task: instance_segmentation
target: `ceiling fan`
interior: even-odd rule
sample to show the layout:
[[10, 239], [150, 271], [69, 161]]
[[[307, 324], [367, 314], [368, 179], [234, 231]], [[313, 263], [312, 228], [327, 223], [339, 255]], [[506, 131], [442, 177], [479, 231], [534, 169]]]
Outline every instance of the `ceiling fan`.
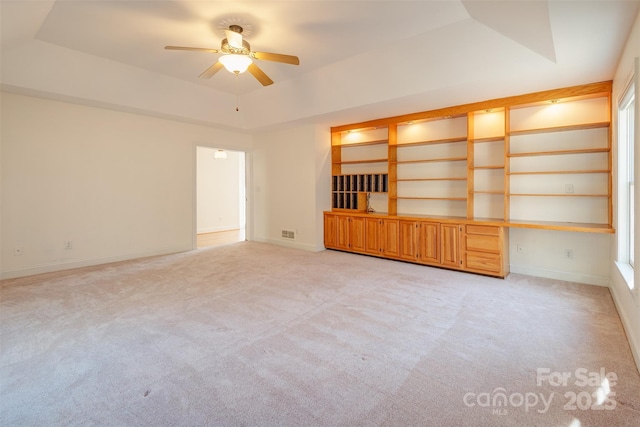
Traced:
[[252, 61], [255, 59], [284, 63], [294, 65], [299, 65], [299, 58], [295, 56], [282, 54], [251, 51], [249, 43], [242, 36], [243, 28], [239, 25], [231, 25], [225, 31], [226, 38], [222, 40], [220, 49], [176, 46], [165, 46], [165, 49], [172, 50], [182, 50], [197, 51], [223, 54], [219, 57], [218, 61], [198, 76], [201, 78], [210, 78], [218, 72], [223, 67], [229, 71], [237, 75], [245, 71], [249, 71], [264, 87], [270, 85], [274, 82]]

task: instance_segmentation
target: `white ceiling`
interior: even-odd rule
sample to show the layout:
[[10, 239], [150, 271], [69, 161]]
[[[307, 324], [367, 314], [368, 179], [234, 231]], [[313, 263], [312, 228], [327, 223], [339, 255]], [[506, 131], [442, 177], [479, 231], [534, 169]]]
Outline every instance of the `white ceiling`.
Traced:
[[[330, 126], [534, 91], [611, 79], [622, 49], [639, 9], [640, 1], [581, 0], [565, 1], [452, 1], [242, 1], [17, 0], [1, 0], [2, 88], [12, 91], [224, 127], [250, 130], [310, 121]], [[276, 83], [264, 88], [247, 72], [237, 78], [223, 70], [210, 79], [198, 79], [198, 75], [217, 60], [218, 54], [163, 50], [164, 45], [175, 45], [219, 48], [223, 28], [234, 23], [242, 25], [253, 50], [297, 55], [302, 63], [298, 66], [262, 61], [257, 63]], [[234, 111], [238, 100], [240, 112]]]

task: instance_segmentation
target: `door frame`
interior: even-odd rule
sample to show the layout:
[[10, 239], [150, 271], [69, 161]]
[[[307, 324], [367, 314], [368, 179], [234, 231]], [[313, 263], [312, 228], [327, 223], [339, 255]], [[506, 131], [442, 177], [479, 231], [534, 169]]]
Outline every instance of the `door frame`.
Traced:
[[192, 145], [192, 225], [191, 229], [192, 243], [192, 250], [197, 249], [197, 148], [200, 147], [214, 149], [221, 149], [229, 151], [240, 152], [244, 153], [245, 159], [245, 240], [249, 241], [253, 240], [253, 220], [252, 197], [251, 188], [253, 188], [252, 163], [251, 153], [246, 149], [231, 146], [223, 144], [198, 142]]

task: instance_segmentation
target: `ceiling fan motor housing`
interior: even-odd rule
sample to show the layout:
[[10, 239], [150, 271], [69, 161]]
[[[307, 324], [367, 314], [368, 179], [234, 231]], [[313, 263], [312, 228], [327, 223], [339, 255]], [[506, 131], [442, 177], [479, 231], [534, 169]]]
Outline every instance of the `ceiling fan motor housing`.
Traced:
[[232, 54], [249, 55], [251, 50], [250, 45], [247, 41], [243, 40], [242, 43], [242, 48], [236, 48], [230, 45], [227, 38], [224, 38], [221, 43], [221, 52], [228, 54]]

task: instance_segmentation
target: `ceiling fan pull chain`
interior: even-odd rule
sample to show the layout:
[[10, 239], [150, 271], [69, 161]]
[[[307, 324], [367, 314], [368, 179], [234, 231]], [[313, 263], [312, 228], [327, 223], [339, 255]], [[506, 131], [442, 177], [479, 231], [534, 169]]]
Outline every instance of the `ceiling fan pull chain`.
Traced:
[[239, 111], [239, 100], [238, 85], [238, 81], [239, 73], [237, 72], [235, 72], [235, 78], [236, 104], [236, 111]]

